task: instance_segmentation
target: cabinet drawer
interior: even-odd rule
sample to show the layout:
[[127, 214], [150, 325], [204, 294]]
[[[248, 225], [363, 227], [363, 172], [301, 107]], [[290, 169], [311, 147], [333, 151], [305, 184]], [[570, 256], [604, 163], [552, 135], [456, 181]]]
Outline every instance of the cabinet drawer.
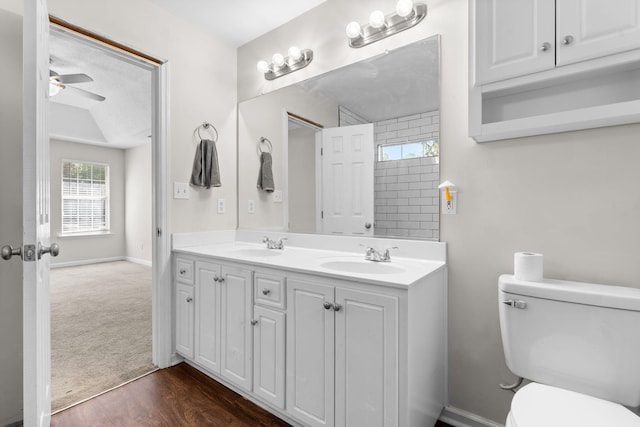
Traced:
[[276, 308], [285, 309], [286, 304], [284, 280], [284, 277], [260, 272], [255, 272], [254, 281], [254, 297], [255, 303]]
[[184, 258], [176, 258], [176, 266], [175, 275], [176, 279], [179, 279], [184, 282], [193, 283], [194, 276], [193, 271], [194, 273], [194, 264], [192, 260]]

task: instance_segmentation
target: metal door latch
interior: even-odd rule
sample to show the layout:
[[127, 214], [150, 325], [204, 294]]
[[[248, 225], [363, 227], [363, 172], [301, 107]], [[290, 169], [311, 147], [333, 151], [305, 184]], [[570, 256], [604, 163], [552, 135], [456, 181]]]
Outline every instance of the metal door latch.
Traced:
[[527, 305], [528, 304], [524, 301], [520, 300], [503, 300], [502, 303], [517, 309], [525, 309]]

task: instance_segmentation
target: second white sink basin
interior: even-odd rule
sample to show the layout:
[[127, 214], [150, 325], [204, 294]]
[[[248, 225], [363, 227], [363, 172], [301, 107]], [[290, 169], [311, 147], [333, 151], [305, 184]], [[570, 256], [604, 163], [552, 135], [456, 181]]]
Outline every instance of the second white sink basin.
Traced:
[[399, 266], [384, 262], [374, 262], [366, 260], [362, 260], [346, 259], [342, 260], [338, 259], [333, 259], [333, 260], [320, 263], [319, 266], [325, 269], [351, 273], [368, 274], [396, 274], [405, 272], [405, 269]]

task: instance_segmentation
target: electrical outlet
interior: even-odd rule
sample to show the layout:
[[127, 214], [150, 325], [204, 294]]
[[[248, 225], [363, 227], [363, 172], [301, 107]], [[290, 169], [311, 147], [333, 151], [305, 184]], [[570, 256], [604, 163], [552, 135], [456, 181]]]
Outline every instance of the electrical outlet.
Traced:
[[190, 190], [189, 185], [188, 183], [174, 182], [174, 199], [189, 199], [190, 197]]
[[442, 214], [447, 215], [455, 215], [457, 212], [457, 191], [450, 191], [451, 201], [447, 201], [445, 195], [444, 190], [441, 194]]
[[220, 214], [224, 214], [225, 212], [225, 199], [224, 199], [220, 198], [222, 199], [217, 199], [217, 213]]
[[253, 200], [248, 200], [247, 210], [249, 214], [254, 214], [255, 212], [255, 201]]
[[274, 203], [282, 203], [283, 199], [283, 195], [281, 190], [275, 190], [273, 193], [273, 199]]

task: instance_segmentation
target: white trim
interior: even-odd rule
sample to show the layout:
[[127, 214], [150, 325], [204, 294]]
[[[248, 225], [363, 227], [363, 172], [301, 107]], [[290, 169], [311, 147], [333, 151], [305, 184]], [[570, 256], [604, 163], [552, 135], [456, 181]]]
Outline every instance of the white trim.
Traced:
[[131, 262], [137, 264], [146, 266], [151, 267], [153, 266], [152, 261], [148, 260], [146, 260], [130, 257], [128, 257], [128, 256], [123, 259], [126, 261]]
[[165, 62], [152, 70], [153, 99], [152, 104], [152, 132], [153, 186], [152, 190], [153, 220], [153, 226], [152, 230], [154, 240], [152, 257], [153, 269], [152, 336], [152, 362], [161, 369], [171, 365], [173, 350], [173, 323], [174, 315], [172, 293], [171, 240], [170, 201], [168, 197], [170, 185], [170, 152], [171, 148], [169, 140], [169, 64]]
[[89, 232], [67, 233], [63, 234], [58, 232], [57, 237], [61, 239], [69, 239], [78, 238], [80, 239], [85, 238], [106, 237], [110, 237], [116, 235], [108, 230], [103, 232]]
[[451, 406], [448, 406], [443, 409], [439, 420], [456, 427], [504, 427], [504, 425], [490, 420], [467, 411], [462, 410]]
[[119, 257], [111, 257], [107, 258], [93, 259], [74, 261], [51, 264], [49, 268], [58, 268], [71, 267], [85, 265], [103, 263], [110, 262], [125, 261], [127, 257], [121, 256]]

